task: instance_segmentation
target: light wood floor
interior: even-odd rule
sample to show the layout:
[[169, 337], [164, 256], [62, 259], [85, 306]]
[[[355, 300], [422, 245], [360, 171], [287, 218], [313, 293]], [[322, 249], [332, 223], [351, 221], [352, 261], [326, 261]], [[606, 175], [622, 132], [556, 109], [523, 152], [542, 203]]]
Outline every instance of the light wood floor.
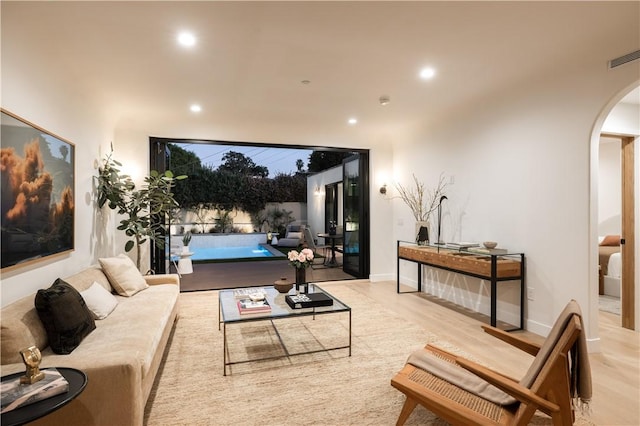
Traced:
[[[396, 282], [385, 282], [351, 281], [348, 285], [354, 289], [376, 300], [406, 319], [424, 327], [442, 339], [473, 355], [480, 361], [504, 373], [517, 378], [521, 377], [531, 363], [532, 357], [484, 333], [477, 320], [426, 300], [415, 294], [396, 294]], [[593, 395], [591, 421], [598, 425], [640, 425], [640, 333], [619, 327], [620, 318], [616, 315], [600, 312], [600, 332], [602, 353], [590, 354], [590, 359], [593, 382]], [[543, 341], [542, 337], [526, 331], [517, 331], [532, 340]], [[331, 283], [323, 283], [322, 286], [330, 290]]]

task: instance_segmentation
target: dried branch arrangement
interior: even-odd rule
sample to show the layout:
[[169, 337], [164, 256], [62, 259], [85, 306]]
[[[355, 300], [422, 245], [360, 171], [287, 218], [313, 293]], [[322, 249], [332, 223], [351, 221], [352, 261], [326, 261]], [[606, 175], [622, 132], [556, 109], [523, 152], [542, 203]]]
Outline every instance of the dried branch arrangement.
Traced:
[[445, 181], [444, 173], [440, 173], [439, 179], [437, 187], [432, 190], [425, 189], [424, 183], [420, 182], [413, 173], [414, 186], [406, 187], [399, 183], [394, 184], [399, 194], [399, 196], [403, 201], [411, 210], [416, 221], [427, 221], [431, 213], [436, 210], [441, 196], [445, 195], [445, 190], [448, 184]]

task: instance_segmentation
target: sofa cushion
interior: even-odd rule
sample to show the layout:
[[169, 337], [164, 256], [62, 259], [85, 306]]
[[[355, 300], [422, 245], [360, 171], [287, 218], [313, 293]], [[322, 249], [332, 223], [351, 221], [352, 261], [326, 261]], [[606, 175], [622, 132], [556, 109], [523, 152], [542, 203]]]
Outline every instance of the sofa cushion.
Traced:
[[23, 361], [19, 351], [25, 348], [35, 345], [35, 341], [29, 329], [22, 321], [12, 318], [7, 319], [3, 318], [0, 327], [0, 344], [2, 363], [6, 364], [19, 362]]
[[301, 239], [302, 237], [302, 232], [288, 232], [286, 238], [289, 239]]
[[102, 286], [106, 290], [111, 293], [115, 292], [109, 280], [99, 264], [96, 264], [88, 267], [70, 276], [65, 277], [64, 281], [70, 284], [80, 292], [89, 288], [92, 284], [96, 282]]
[[22, 363], [22, 358], [19, 354], [20, 350], [33, 345], [37, 346], [42, 352], [48, 345], [47, 338], [47, 334], [36, 310], [34, 304], [34, 295], [32, 295], [20, 299], [2, 308], [0, 316], [0, 346], [2, 355], [0, 359], [2, 365], [18, 362]]
[[116, 257], [106, 258], [100, 258], [99, 261], [112, 286], [119, 295], [129, 297], [149, 287], [146, 282], [131, 259], [123, 253]]
[[106, 290], [99, 283], [95, 282], [87, 289], [79, 293], [85, 301], [87, 306], [92, 313], [94, 319], [100, 320], [105, 318], [115, 309], [118, 304], [118, 302], [115, 296]]
[[35, 307], [47, 333], [49, 344], [54, 352], [60, 354], [70, 354], [88, 334], [96, 328], [94, 320], [82, 297], [77, 290], [67, 283], [58, 278], [50, 288], [38, 290], [35, 299]]

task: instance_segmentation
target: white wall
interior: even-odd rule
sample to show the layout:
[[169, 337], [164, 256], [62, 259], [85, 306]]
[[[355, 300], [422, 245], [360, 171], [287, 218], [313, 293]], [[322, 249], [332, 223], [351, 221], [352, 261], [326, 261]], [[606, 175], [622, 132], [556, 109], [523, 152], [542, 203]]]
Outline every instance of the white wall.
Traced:
[[[590, 232], [590, 165], [591, 135], [604, 107], [624, 88], [638, 80], [637, 68], [630, 66], [610, 73], [602, 63], [591, 63], [593, 58], [586, 62], [576, 61], [492, 95], [439, 122], [405, 145], [394, 148], [394, 166], [397, 178], [405, 184], [413, 173], [426, 182], [436, 182], [440, 172], [453, 176], [455, 181], [449, 190], [442, 224], [444, 240], [498, 241], [499, 245], [515, 251], [523, 251], [527, 257], [527, 287], [533, 289], [535, 300], [525, 301], [526, 328], [545, 336], [559, 312], [570, 299], [577, 299], [585, 312], [588, 337], [597, 347], [597, 259], [591, 257]], [[394, 207], [395, 221], [394, 238], [411, 239], [414, 227], [412, 218], [407, 208], [398, 201]], [[477, 303], [469, 307], [485, 311], [487, 299], [475, 284], [464, 281], [453, 284], [457, 298], [466, 291], [466, 303]], [[415, 267], [402, 269], [403, 280], [415, 281]]]
[[619, 139], [611, 138], [601, 138], [599, 146], [598, 193], [598, 236], [621, 235], [621, 143]]
[[[338, 182], [342, 182], [342, 166], [337, 166], [323, 172], [312, 175], [307, 178], [307, 206], [308, 224], [314, 234], [329, 231], [325, 229], [325, 199], [326, 201], [325, 185]], [[316, 195], [316, 187], [321, 191]]]
[[1, 275], [1, 306], [5, 305], [38, 289], [50, 286], [56, 278], [67, 276], [97, 262], [98, 258], [113, 254], [113, 216], [108, 212], [98, 213], [94, 205], [94, 197], [92, 189], [92, 178], [95, 174], [94, 161], [108, 152], [109, 143], [113, 138], [112, 132], [113, 124], [97, 104], [92, 104], [79, 87], [72, 81], [54, 81], [47, 71], [49, 64], [39, 62], [39, 57], [21, 49], [20, 40], [16, 38], [7, 43], [3, 38], [2, 44], [1, 83], [3, 108], [75, 144], [75, 251], [68, 255], [5, 271]]
[[609, 133], [631, 135], [638, 135], [638, 129], [640, 129], [640, 109], [637, 104], [623, 103], [618, 103], [611, 111], [608, 115], [602, 127], [602, 133]]

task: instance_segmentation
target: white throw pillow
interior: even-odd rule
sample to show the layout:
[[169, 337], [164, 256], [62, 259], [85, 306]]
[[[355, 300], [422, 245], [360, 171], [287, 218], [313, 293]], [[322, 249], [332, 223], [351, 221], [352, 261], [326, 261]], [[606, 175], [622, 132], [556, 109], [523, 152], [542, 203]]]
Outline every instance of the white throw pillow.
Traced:
[[93, 284], [86, 290], [80, 292], [80, 294], [84, 300], [87, 306], [93, 315], [94, 319], [100, 320], [106, 318], [117, 306], [118, 302], [114, 295], [109, 292], [97, 282], [93, 282]]
[[116, 257], [108, 258], [100, 258], [99, 261], [105, 274], [108, 278], [112, 286], [119, 295], [129, 297], [142, 290], [146, 289], [148, 285], [136, 266], [130, 258], [124, 254], [121, 254]]
[[286, 236], [287, 239], [301, 239], [302, 237], [302, 232], [288, 232]]

